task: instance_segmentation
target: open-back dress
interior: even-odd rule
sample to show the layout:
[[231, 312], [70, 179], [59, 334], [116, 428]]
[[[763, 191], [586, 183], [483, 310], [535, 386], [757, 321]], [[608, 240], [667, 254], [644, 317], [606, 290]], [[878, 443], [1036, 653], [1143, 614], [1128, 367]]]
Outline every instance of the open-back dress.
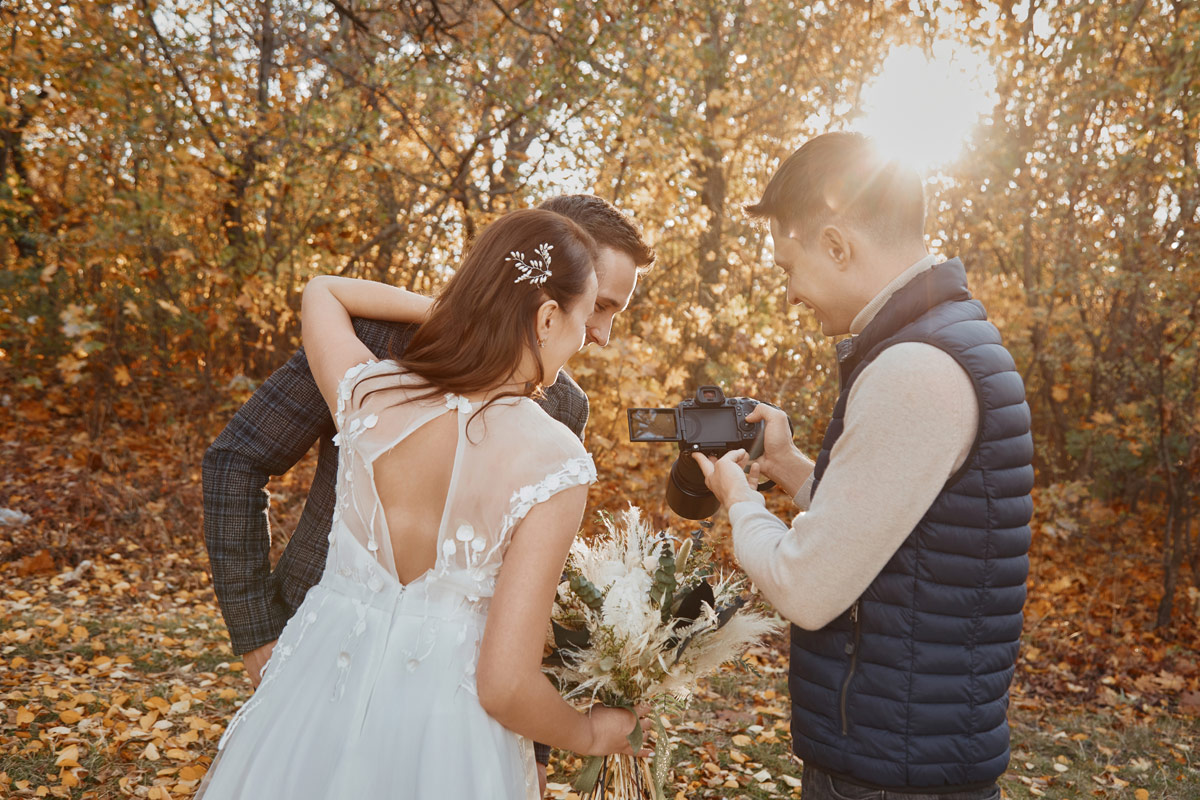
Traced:
[[[204, 800], [283, 798], [309, 800], [378, 798], [456, 800], [537, 798], [538, 784], [531, 743], [487, 716], [476, 697], [475, 672], [491, 598], [510, 538], [532, 507], [562, 490], [595, 481], [594, 465], [578, 439], [528, 398], [500, 398], [471, 420], [480, 405], [455, 394], [417, 400], [419, 379], [390, 361], [364, 363], [350, 369], [339, 385], [336, 419], [339, 462], [336, 503], [324, 573], [283, 630], [257, 690], [230, 722], [200, 793]], [[395, 567], [406, 555], [394, 551], [374, 473], [375, 462], [420, 428], [447, 413], [457, 416], [457, 436], [448, 492], [437, 533], [437, 557], [432, 567], [404, 585]], [[416, 458], [406, 469], [422, 469]]]

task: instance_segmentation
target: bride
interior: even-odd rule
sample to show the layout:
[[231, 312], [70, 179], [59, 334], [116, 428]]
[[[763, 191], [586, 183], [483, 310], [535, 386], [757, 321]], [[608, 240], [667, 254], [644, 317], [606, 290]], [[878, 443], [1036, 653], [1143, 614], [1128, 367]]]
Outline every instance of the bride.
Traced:
[[[539, 668], [555, 588], [595, 475], [590, 457], [576, 438], [530, 399], [584, 343], [586, 321], [597, 295], [594, 240], [569, 218], [537, 209], [513, 212], [487, 227], [431, 309], [426, 298], [383, 284], [325, 276], [312, 279], [302, 297], [302, 333], [310, 367], [336, 421], [339, 449], [337, 496], [325, 571], [284, 630], [255, 693], [231, 721], [200, 793], [205, 798], [427, 798], [441, 800], [538, 797], [531, 739], [589, 756], [629, 752], [633, 713], [597, 705], [582, 713], [563, 700]], [[402, 357], [378, 362], [354, 334], [351, 317], [424, 321]]]

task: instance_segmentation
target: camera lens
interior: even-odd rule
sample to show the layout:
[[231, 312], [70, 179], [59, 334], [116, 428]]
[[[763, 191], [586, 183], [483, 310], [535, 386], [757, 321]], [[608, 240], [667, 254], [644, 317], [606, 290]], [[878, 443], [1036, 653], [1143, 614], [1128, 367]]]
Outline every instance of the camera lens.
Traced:
[[666, 494], [667, 503], [674, 512], [685, 519], [699, 520], [711, 517], [720, 507], [720, 502], [705, 484], [703, 474], [691, 453], [681, 453], [672, 466], [667, 483]]

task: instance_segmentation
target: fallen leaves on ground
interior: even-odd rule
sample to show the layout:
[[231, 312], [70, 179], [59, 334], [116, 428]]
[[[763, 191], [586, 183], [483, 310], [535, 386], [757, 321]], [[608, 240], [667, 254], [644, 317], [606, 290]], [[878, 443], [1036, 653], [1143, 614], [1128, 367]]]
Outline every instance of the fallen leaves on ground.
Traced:
[[[179, 429], [170, 439], [125, 432], [118, 446], [100, 454], [62, 417], [21, 428], [0, 409], [0, 423], [22, 431], [22, 440], [0, 442], [10, 472], [0, 504], [31, 516], [28, 525], [5, 529], [0, 565], [0, 797], [175, 798], [191, 796], [216, 752], [216, 743], [236, 708], [250, 695], [250, 686], [229, 642], [211, 587], [200, 527], [198, 459], [213, 431]], [[1134, 546], [1158, 523], [1152, 510], [1138, 514], [1094, 507], [1085, 518], [1091, 536], [1035, 533], [1024, 639], [1013, 689], [1014, 758], [1002, 785], [1008, 797], [1097, 797], [1193, 800], [1200, 795], [1198, 712], [1200, 701], [1195, 604], [1183, 588], [1174, 628], [1152, 629], [1158, 583], [1154, 565]], [[797, 798], [802, 770], [790, 755], [785, 639], [748, 655], [756, 673], [732, 669], [707, 682], [687, 711], [667, 717], [668, 733], [678, 752], [672, 789], [676, 798]], [[298, 517], [314, 465], [312, 457], [272, 486], [276, 555]], [[569, 780], [581, 762], [569, 754], [554, 754], [551, 797], [571, 798]], [[601, 484], [592, 505], [612, 507], [630, 501], [661, 508], [660, 486], [648, 497], [619, 497], [614, 488]], [[728, 560], [724, 521], [704, 535], [721, 538], [715, 552]], [[775, 512], [786, 515], [786, 498], [768, 498]]]

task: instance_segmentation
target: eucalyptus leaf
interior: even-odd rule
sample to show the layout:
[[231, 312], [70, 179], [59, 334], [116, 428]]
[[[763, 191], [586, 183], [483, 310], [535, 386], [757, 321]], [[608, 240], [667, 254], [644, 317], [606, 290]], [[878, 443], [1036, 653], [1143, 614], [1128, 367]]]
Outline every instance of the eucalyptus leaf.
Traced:
[[635, 755], [640, 751], [644, 735], [640, 718], [637, 718], [634, 728], [629, 734], [627, 738]]
[[583, 769], [572, 784], [574, 789], [581, 794], [588, 794], [595, 786], [605, 762], [606, 756], [591, 756], [586, 759]]

